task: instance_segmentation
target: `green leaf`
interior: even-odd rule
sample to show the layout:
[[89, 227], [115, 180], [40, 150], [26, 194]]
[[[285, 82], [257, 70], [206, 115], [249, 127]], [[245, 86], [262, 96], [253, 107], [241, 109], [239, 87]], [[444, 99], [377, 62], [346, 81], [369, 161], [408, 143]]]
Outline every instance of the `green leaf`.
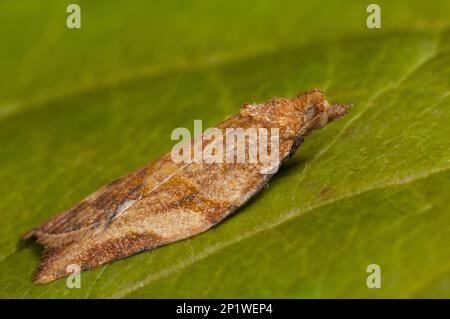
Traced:
[[[82, 11], [82, 29], [66, 29], [66, 2], [41, 1], [23, 6], [11, 0], [0, 4], [2, 50], [0, 54], [0, 215], [2, 227], [0, 241], [0, 297], [36, 298], [139, 297], [450, 297], [450, 212], [448, 201], [450, 194], [450, 42], [448, 1], [378, 1], [382, 9], [382, 29], [366, 28], [366, 2], [330, 1], [203, 1], [143, 2], [140, 6], [118, 1], [79, 1]], [[42, 249], [36, 244], [19, 242], [20, 234], [79, 201], [106, 183], [171, 150], [170, 132], [177, 126], [192, 128], [194, 119], [202, 119], [206, 128], [214, 125], [237, 111], [242, 103], [292, 95], [315, 87], [325, 90], [331, 102], [351, 102], [355, 106], [345, 118], [313, 134], [259, 195], [234, 215], [215, 228], [199, 236], [82, 273], [82, 289], [67, 289], [65, 279], [46, 285], [34, 285], [30, 279], [40, 260]], [[381, 289], [369, 289], [366, 284], [368, 264], [381, 266]]]

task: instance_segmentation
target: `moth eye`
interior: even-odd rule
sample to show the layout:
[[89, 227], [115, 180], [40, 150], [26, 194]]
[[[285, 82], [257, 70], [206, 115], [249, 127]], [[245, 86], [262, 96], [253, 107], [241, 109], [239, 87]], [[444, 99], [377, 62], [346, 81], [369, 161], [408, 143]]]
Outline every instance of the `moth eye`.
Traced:
[[316, 125], [316, 128], [321, 128], [325, 126], [328, 122], [328, 117], [326, 113], [323, 113], [319, 118]]

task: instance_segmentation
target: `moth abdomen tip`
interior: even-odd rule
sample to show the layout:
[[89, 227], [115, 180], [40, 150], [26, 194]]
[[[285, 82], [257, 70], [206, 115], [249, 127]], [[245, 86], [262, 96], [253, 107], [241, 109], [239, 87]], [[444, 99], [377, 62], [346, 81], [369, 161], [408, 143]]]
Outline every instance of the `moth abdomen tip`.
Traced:
[[34, 229], [29, 230], [23, 234], [22, 234], [20, 238], [22, 239], [20, 240], [26, 241], [30, 240], [32, 238], [36, 235], [36, 228], [32, 228]]
[[44, 275], [39, 272], [35, 273], [32, 279], [34, 284], [45, 284], [50, 282], [54, 280], [53, 276]]

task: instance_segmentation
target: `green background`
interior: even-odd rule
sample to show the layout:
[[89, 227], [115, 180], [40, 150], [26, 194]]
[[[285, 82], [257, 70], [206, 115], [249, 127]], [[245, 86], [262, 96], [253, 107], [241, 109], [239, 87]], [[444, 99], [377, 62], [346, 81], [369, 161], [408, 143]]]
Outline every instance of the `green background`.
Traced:
[[[450, 8], [449, 1], [376, 1], [382, 7], [382, 29], [367, 29], [367, 1], [76, 1], [81, 7], [81, 29], [68, 29], [65, 24], [68, 1], [1, 1], [0, 8], [0, 298], [199, 297], [327, 297], [450, 297], [450, 28]], [[82, 273], [82, 289], [67, 289], [65, 279], [46, 285], [34, 285], [31, 280], [43, 250], [36, 244], [19, 242], [20, 235], [62, 210], [72, 206], [99, 187], [172, 149], [170, 134], [175, 127], [192, 127], [194, 119], [202, 119], [206, 128], [237, 112], [243, 103], [293, 95], [311, 88], [323, 88], [331, 102], [350, 102], [355, 105], [347, 117], [311, 135], [267, 187], [246, 206], [217, 227], [199, 236]], [[381, 266], [382, 288], [368, 289], [366, 267], [373, 263]]]

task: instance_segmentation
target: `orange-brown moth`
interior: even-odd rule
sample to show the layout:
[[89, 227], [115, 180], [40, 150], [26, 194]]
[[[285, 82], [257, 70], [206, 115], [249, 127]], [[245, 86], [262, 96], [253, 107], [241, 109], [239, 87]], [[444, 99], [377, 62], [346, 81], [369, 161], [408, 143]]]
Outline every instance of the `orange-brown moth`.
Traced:
[[44, 258], [33, 280], [38, 283], [47, 283], [70, 274], [67, 269], [69, 265], [79, 265], [82, 270], [93, 268], [144, 251], [190, 237], [210, 229], [236, 210], [262, 189], [277, 170], [282, 161], [290, 157], [302, 142], [304, 137], [312, 131], [345, 114], [351, 105], [345, 104], [329, 104], [321, 91], [316, 89], [299, 95], [291, 99], [273, 99], [265, 103], [257, 104], [245, 104], [238, 113], [216, 127], [223, 131], [228, 128], [271, 128], [275, 127], [279, 129], [279, 160], [272, 163], [272, 169], [268, 175], [261, 172], [262, 163], [174, 163], [170, 153], [105, 186], [82, 201], [76, 206], [65, 211], [25, 234], [24, 239], [34, 237], [45, 246]]

